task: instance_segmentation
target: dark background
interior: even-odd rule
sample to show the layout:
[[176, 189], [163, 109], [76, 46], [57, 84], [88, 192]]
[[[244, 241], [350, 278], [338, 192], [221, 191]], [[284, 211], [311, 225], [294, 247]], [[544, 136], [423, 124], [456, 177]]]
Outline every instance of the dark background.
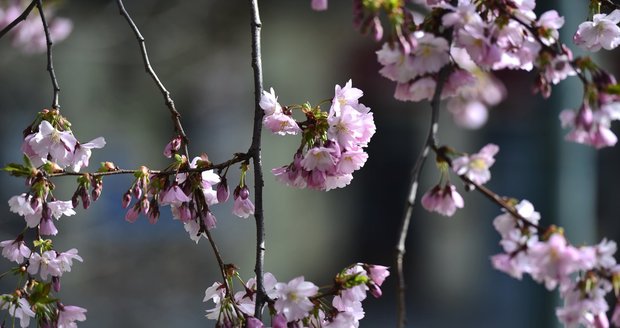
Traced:
[[[372, 108], [378, 129], [368, 149], [369, 160], [347, 188], [326, 193], [290, 189], [276, 182], [268, 170], [289, 162], [299, 141], [294, 137], [279, 137], [264, 133], [263, 158], [266, 174], [265, 199], [267, 234], [266, 269], [283, 282], [302, 275], [320, 286], [328, 285], [336, 272], [355, 261], [392, 265], [397, 230], [407, 192], [410, 170], [422, 144], [430, 114], [428, 103], [400, 103], [392, 98], [394, 84], [380, 76], [374, 52], [381, 46], [358, 34], [352, 26], [350, 1], [331, 1], [328, 12], [311, 12], [310, 1], [265, 1], [261, 3], [263, 64], [265, 88], [274, 87], [282, 104], [313, 102], [332, 97], [335, 83], [342, 85], [349, 79], [366, 93], [361, 101]], [[77, 247], [84, 260], [63, 277], [62, 302], [88, 308], [88, 320], [79, 327], [209, 327], [215, 324], [203, 317], [211, 304], [201, 303], [206, 288], [219, 279], [216, 261], [205, 239], [196, 246], [166, 208], [156, 226], [142, 217], [134, 224], [126, 223], [119, 200], [132, 181], [127, 175], [105, 178], [103, 196], [90, 209], [60, 220], [54, 242], [59, 251]], [[564, 82], [548, 102], [530, 92], [534, 75], [522, 72], [502, 72], [510, 97], [491, 111], [489, 124], [477, 132], [455, 127], [446, 111], [441, 113], [440, 141], [472, 154], [491, 141], [501, 146], [489, 186], [500, 194], [532, 201], [543, 216], [543, 223], [564, 225], [572, 242], [577, 245], [618, 238], [617, 165], [620, 155], [616, 147], [596, 152], [584, 146], [565, 143], [557, 116], [562, 109], [576, 107], [581, 99], [578, 81]], [[192, 154], [207, 152], [214, 163], [229, 159], [234, 152], [246, 151], [250, 143], [253, 105], [249, 12], [248, 1], [151, 1], [126, 1], [126, 6], [146, 38], [153, 66], [173, 96], [191, 143]], [[60, 98], [63, 114], [72, 122], [74, 134], [82, 143], [104, 135], [107, 147], [93, 152], [90, 169], [94, 170], [100, 161], [112, 161], [122, 168], [164, 168], [168, 163], [161, 153], [174, 131], [162, 97], [144, 70], [136, 40], [112, 1], [67, 1], [57, 15], [73, 19], [74, 32], [54, 49], [56, 71], [62, 91]], [[492, 269], [488, 258], [499, 251], [499, 237], [490, 223], [501, 211], [478, 194], [463, 192], [467, 207], [448, 219], [416, 208], [407, 245], [406, 266], [410, 327], [549, 327], [556, 324], [554, 296], [527, 278], [520, 282]], [[52, 101], [45, 55], [22, 55], [5, 38], [0, 41], [0, 99], [2, 163], [20, 161], [21, 131]], [[226, 262], [236, 264], [245, 280], [254, 274], [254, 222], [232, 216], [230, 203], [214, 207], [219, 224], [213, 233]], [[383, 299], [367, 299], [362, 327], [394, 326], [396, 319], [393, 275], [385, 282]], [[6, 202], [1, 202], [0, 240], [13, 239], [24, 226], [21, 218], [9, 212]], [[561, 14], [575, 12], [561, 31], [570, 38], [587, 11], [585, 2], [578, 8], [561, 8]], [[0, 200], [25, 191], [23, 181], [1, 174]], [[439, 176], [431, 163], [425, 167], [420, 193], [436, 184]], [[75, 188], [74, 178], [57, 179], [59, 198], [69, 199]], [[0, 292], [11, 293], [17, 283], [9, 277], [0, 279]], [[232, 185], [239, 173], [233, 168], [228, 178]], [[0, 269], [4, 272], [10, 264], [3, 260]], [[540, 10], [552, 4], [539, 1]]]

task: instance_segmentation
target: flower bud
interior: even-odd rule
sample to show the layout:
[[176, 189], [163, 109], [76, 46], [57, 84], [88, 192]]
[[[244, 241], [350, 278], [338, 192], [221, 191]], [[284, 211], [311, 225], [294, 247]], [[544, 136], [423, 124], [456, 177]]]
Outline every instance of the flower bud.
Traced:
[[125, 216], [125, 220], [131, 223], [134, 223], [137, 219], [140, 213], [136, 206], [135, 206], [128, 210], [128, 211]]
[[229, 197], [229, 189], [227, 183], [226, 177], [222, 177], [221, 182], [218, 184], [217, 189], [217, 199], [219, 203], [223, 203], [227, 201]]
[[79, 204], [79, 195], [77, 191], [73, 194], [73, 195], [71, 199], [73, 209], [74, 208], [76, 208]]
[[80, 195], [82, 203], [84, 209], [88, 209], [88, 208], [90, 205], [91, 201], [90, 196], [86, 189], [84, 187], [81, 191], [81, 195]]
[[133, 194], [134, 197], [138, 199], [142, 196], [142, 190], [139, 185], [140, 183], [140, 181], [134, 185], [134, 186], [132, 190]]
[[132, 199], [131, 194], [128, 190], [123, 196], [122, 201], [122, 208], [127, 208], [131, 202]]
[[54, 276], [52, 276], [52, 286], [54, 291], [58, 293], [58, 291], [59, 293], [61, 288], [60, 277]]
[[244, 186], [240, 191], [239, 193], [239, 197], [244, 200], [248, 198], [250, 193], [248, 188], [246, 187], [248, 186]]
[[216, 227], [216, 217], [209, 211], [207, 211], [206, 215], [202, 216], [203, 221], [205, 226], [208, 230], [210, 230]]
[[150, 206], [150, 203], [147, 197], [144, 197], [141, 199], [140, 206], [143, 214], [147, 214], [149, 210]]

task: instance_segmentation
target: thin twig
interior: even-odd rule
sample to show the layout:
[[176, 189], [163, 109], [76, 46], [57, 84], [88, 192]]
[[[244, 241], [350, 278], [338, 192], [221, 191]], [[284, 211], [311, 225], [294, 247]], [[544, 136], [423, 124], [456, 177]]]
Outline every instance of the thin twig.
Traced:
[[255, 213], [254, 215], [256, 223], [256, 261], [255, 265], [256, 283], [256, 299], [254, 316], [260, 320], [262, 316], [262, 309], [267, 297], [265, 293], [263, 282], [264, 269], [265, 245], [264, 213], [263, 208], [263, 188], [264, 184], [261, 159], [261, 139], [263, 111], [259, 105], [263, 89], [260, 33], [262, 24], [260, 18], [258, 4], [258, 0], [250, 0], [252, 20], [251, 22], [252, 46], [252, 65], [254, 74], [255, 108], [253, 133], [251, 146], [248, 152], [253, 161], [254, 167]]
[[431, 117], [429, 131], [421, 153], [419, 155], [413, 168], [409, 194], [405, 207], [404, 215], [401, 222], [398, 241], [396, 247], [395, 263], [396, 267], [397, 285], [398, 320], [397, 327], [404, 328], [407, 320], [406, 315], [405, 282], [403, 264], [403, 260], [405, 252], [405, 245], [417, 192], [420, 174], [432, 147], [436, 147], [438, 143], [437, 138], [439, 111], [442, 90], [451, 68], [448, 64], [439, 71], [436, 87], [431, 103]]
[[[180, 173], [186, 173], [201, 172], [214, 169], [221, 170], [229, 167], [234, 164], [248, 160], [248, 154], [236, 153], [233, 158], [224, 162], [217, 164], [212, 164], [197, 168], [192, 168], [176, 170], [148, 170], [148, 174], [168, 174], [170, 175]], [[49, 174], [48, 177], [75, 176], [82, 176], [87, 174], [92, 177], [116, 175], [129, 174], [134, 174], [142, 171], [140, 170], [117, 169], [117, 170], [101, 172], [64, 172]]]
[[15, 19], [8, 25], [1, 30], [0, 33], [0, 38], [1, 38], [12, 29], [21, 22], [25, 20], [37, 3], [37, 0], [33, 0], [28, 6], [22, 13], [22, 14]]
[[127, 21], [134, 33], [138, 41], [146, 72], [150, 75], [153, 80], [164, 97], [165, 103], [168, 108], [169, 109], [176, 133], [181, 136], [183, 141], [185, 154], [189, 159], [189, 153], [188, 148], [189, 140], [185, 133], [180, 120], [181, 115], [176, 109], [174, 102], [169, 91], [165, 87], [155, 72], [150, 63], [149, 57], [146, 48], [145, 38], [143, 36], [125, 8], [122, 0], [116, 0], [121, 14]]
[[506, 210], [510, 214], [525, 225], [534, 228], [540, 232], [541, 231], [541, 227], [535, 223], [531, 222], [518, 213], [514, 206], [510, 205], [505, 199], [494, 192], [488, 188], [482, 185], [476, 183], [464, 175], [459, 176], [464, 183], [472, 186], [490, 200]]
[[42, 0], [36, 0], [36, 5], [39, 11], [40, 16], [42, 23], [46, 39], [47, 53], [47, 69], [49, 73], [53, 88], [53, 94], [52, 109], [60, 109], [59, 101], [59, 97], [60, 89], [58, 83], [53, 65], [53, 54], [52, 50], [53, 44], [49, 30], [49, 26], [46, 19], [43, 8], [42, 4]]

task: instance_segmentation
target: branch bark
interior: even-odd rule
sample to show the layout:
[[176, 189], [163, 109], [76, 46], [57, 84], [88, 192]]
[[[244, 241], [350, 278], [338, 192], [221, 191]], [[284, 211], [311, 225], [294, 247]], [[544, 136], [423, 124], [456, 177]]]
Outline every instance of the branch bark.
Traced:
[[20, 23], [25, 20], [37, 3], [38, 2], [37, 0], [33, 0], [21, 14], [14, 20], [8, 25], [0, 31], [0, 38], [1, 38], [7, 33]]
[[43, 9], [42, 0], [36, 0], [36, 5], [39, 11], [40, 16], [42, 23], [46, 39], [47, 55], [47, 70], [49, 73], [53, 88], [53, 94], [52, 109], [60, 109], [59, 100], [59, 96], [60, 90], [53, 65], [53, 50], [52, 52], [53, 42], [49, 30], [49, 26], [46, 19]]
[[262, 309], [265, 303], [267, 297], [265, 293], [263, 277], [264, 273], [265, 241], [264, 213], [263, 208], [263, 188], [264, 184], [261, 159], [261, 139], [263, 111], [259, 105], [263, 89], [263, 82], [261, 56], [261, 46], [260, 35], [262, 23], [261, 23], [258, 5], [258, 0], [250, 0], [251, 10], [252, 59], [252, 64], [254, 75], [255, 103], [253, 132], [252, 141], [248, 154], [252, 159], [254, 166], [254, 172], [255, 184], [254, 188], [255, 196], [256, 245], [256, 261], [255, 265], [256, 283], [256, 292], [255, 317], [260, 320], [262, 316]]
[[165, 87], [155, 72], [150, 63], [149, 57], [147, 52], [145, 39], [142, 35], [137, 26], [125, 8], [122, 0], [116, 0], [121, 14], [127, 21], [134, 33], [138, 41], [146, 72], [150, 75], [153, 80], [162, 94], [166, 105], [169, 109], [174, 126], [175, 132], [182, 138], [183, 142], [185, 155], [189, 158], [189, 153], [188, 148], [189, 140], [186, 135], [180, 120], [181, 116], [176, 108], [170, 92]]
[[438, 74], [436, 88], [431, 103], [431, 115], [429, 131], [421, 153], [419, 155], [413, 168], [409, 194], [405, 205], [405, 209], [399, 230], [398, 239], [396, 246], [395, 261], [397, 280], [397, 302], [398, 316], [397, 327], [404, 328], [407, 322], [405, 290], [406, 290], [404, 274], [403, 261], [406, 250], [405, 245], [417, 193], [419, 181], [419, 177], [427, 158], [431, 148], [436, 148], [438, 143], [437, 138], [439, 110], [441, 99], [441, 94], [451, 68], [448, 64], [442, 68]]

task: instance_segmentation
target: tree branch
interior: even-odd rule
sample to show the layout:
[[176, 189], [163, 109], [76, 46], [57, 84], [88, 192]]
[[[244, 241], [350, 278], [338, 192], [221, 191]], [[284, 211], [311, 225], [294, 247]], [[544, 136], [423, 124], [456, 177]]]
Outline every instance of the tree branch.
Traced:
[[417, 192], [420, 174], [426, 161], [431, 148], [436, 147], [438, 143], [437, 138], [439, 111], [442, 90], [446, 81], [451, 68], [448, 64], [440, 70], [437, 78], [436, 87], [431, 103], [431, 117], [429, 131], [421, 153], [419, 155], [413, 168], [409, 194], [405, 207], [404, 215], [401, 221], [396, 249], [395, 260], [397, 280], [398, 328], [404, 328], [407, 320], [406, 315], [405, 282], [403, 264], [403, 260], [406, 249], [405, 245]]
[[252, 65], [254, 74], [255, 106], [254, 123], [252, 141], [248, 154], [252, 159], [254, 166], [255, 213], [256, 229], [256, 262], [255, 266], [256, 282], [256, 290], [255, 317], [260, 320], [262, 316], [261, 310], [267, 298], [263, 284], [265, 248], [265, 235], [264, 222], [263, 199], [263, 188], [264, 184], [261, 159], [261, 139], [263, 111], [259, 105], [263, 89], [260, 32], [262, 26], [259, 13], [258, 0], [250, 0], [251, 10], [252, 58]]
[[21, 22], [25, 20], [37, 3], [37, 0], [33, 0], [28, 6], [22, 13], [20, 16], [19, 16], [8, 25], [0, 31], [0, 38], [1, 38], [12, 29]]
[[53, 94], [52, 109], [60, 109], [59, 100], [59, 96], [60, 90], [55, 73], [53, 65], [53, 52], [52, 54], [53, 41], [50, 34], [48, 24], [44, 13], [42, 4], [42, 0], [36, 0], [36, 5], [39, 11], [40, 16], [42, 23], [46, 39], [47, 53], [47, 69], [49, 73], [53, 88]]
[[[233, 158], [224, 162], [217, 164], [211, 164], [204, 167], [196, 168], [192, 168], [181, 170], [149, 170], [149, 174], [171, 174], [184, 173], [201, 172], [213, 169], [222, 170], [234, 164], [245, 161], [249, 158], [247, 154], [236, 153]], [[64, 172], [49, 174], [48, 177], [75, 176], [80, 176], [88, 174], [93, 177], [104, 176], [127, 174], [134, 174], [142, 170], [138, 170], [118, 169], [113, 171], [97, 172]]]
[[127, 21], [134, 33], [138, 41], [146, 72], [150, 75], [153, 80], [164, 97], [165, 103], [168, 108], [169, 109], [176, 133], [181, 136], [184, 146], [184, 152], [189, 159], [189, 153], [188, 148], [189, 140], [186, 135], [180, 121], [181, 114], [176, 109], [174, 102], [169, 91], [165, 87], [155, 72], [150, 63], [149, 57], [146, 48], [145, 38], [141, 34], [138, 28], [125, 8], [122, 0], [116, 0], [121, 14]]

